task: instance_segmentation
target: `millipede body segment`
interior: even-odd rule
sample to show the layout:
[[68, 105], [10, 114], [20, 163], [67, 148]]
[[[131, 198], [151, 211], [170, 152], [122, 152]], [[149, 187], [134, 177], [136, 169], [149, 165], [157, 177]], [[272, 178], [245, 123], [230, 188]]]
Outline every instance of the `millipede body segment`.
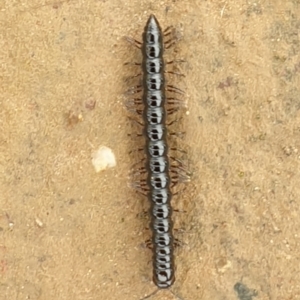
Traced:
[[143, 33], [143, 41], [141, 46], [143, 57], [142, 63], [143, 79], [142, 78], [143, 90], [142, 103], [144, 108], [142, 114], [144, 122], [144, 131], [145, 143], [147, 180], [146, 181], [148, 188], [147, 195], [150, 202], [151, 229], [152, 233], [153, 255], [153, 282], [160, 288], [168, 288], [174, 283], [175, 279], [174, 250], [174, 244], [171, 199], [172, 199], [170, 169], [170, 164], [168, 154], [167, 131], [166, 119], [167, 115], [166, 102], [165, 65], [163, 57], [164, 44], [163, 43], [163, 33], [159, 24], [154, 15], [151, 15], [148, 20]]

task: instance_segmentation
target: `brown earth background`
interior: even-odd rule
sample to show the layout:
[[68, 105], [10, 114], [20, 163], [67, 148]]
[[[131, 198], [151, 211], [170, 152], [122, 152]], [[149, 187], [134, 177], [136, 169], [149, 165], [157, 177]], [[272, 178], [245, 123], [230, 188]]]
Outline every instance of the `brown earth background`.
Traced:
[[[174, 198], [174, 207], [182, 207], [187, 212], [175, 214], [175, 226], [184, 229], [179, 238], [184, 244], [176, 251], [177, 277], [172, 291], [185, 300], [285, 300], [300, 299], [300, 212], [299, 203], [300, 123], [300, 0], [294, 0], [163, 1], [80, 0], [55, 2], [38, 0], [6, 1], [0, 2], [0, 125], [0, 231], [0, 299], [87, 300], [139, 300], [155, 290], [152, 280], [151, 251], [142, 246], [148, 235], [144, 218], [139, 217], [145, 199], [128, 186], [128, 174], [135, 162], [129, 151], [138, 145], [127, 134], [136, 131], [124, 106], [125, 93], [129, 86], [126, 78], [138, 72], [136, 68], [123, 65], [128, 61], [140, 61], [140, 52], [123, 40], [124, 35], [140, 39], [149, 14], [155, 14], [163, 28], [173, 24], [181, 38], [167, 56], [187, 61], [177, 67], [186, 77], [175, 84], [184, 89], [189, 113], [174, 125], [175, 131], [183, 129], [186, 133], [181, 142], [188, 151], [188, 159], [193, 175], [182, 197]], [[101, 145], [109, 146], [116, 155], [117, 167], [96, 174], [91, 162], [91, 153]], [[176, 299], [169, 291], [160, 291], [150, 299]]]

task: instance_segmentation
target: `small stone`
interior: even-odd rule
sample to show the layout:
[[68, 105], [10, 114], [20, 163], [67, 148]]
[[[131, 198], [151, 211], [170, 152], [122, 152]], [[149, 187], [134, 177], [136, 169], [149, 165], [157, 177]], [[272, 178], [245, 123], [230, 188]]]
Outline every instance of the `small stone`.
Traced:
[[100, 146], [99, 149], [92, 154], [92, 163], [97, 173], [103, 170], [117, 166], [116, 165], [116, 161], [115, 156], [112, 150], [109, 148], [105, 146]]

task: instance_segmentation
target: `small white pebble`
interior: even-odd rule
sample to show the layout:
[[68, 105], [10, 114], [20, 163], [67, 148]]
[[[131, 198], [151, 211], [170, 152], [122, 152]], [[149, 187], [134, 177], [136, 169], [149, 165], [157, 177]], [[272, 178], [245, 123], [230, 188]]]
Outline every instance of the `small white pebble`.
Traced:
[[38, 218], [36, 218], [35, 221], [38, 227], [43, 227], [43, 222]]
[[115, 156], [111, 149], [105, 146], [100, 146], [98, 150], [92, 153], [92, 163], [97, 173], [108, 168], [111, 168], [116, 166], [116, 161]]

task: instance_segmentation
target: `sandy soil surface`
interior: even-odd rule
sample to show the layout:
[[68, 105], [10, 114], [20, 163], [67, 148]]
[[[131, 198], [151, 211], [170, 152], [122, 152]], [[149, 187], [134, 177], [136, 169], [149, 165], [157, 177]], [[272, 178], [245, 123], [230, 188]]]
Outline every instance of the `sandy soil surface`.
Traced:
[[[225, 1], [175, 0], [170, 1], [138, 0], [77, 0], [71, 1], [11, 0], [0, 3], [0, 102], [0, 200], [0, 298], [4, 300], [24, 299], [63, 300], [138, 300], [156, 290], [152, 280], [151, 251], [142, 246], [147, 237], [147, 220], [140, 216], [146, 200], [129, 187], [128, 174], [136, 160], [128, 152], [138, 144], [127, 134], [136, 131], [124, 106], [125, 92], [129, 88], [128, 77], [137, 74], [135, 67], [123, 65], [128, 61], [140, 61], [140, 52], [121, 38], [129, 35], [139, 40], [147, 18], [153, 12], [164, 28], [172, 24], [180, 35], [180, 40], [168, 54], [170, 58], [186, 60], [177, 68], [187, 76], [177, 85], [185, 90], [189, 114], [174, 125], [176, 130], [184, 130], [186, 134], [181, 142], [188, 151], [188, 159], [193, 175], [182, 197], [174, 198], [174, 205], [187, 212], [174, 214], [176, 226], [185, 230], [178, 235], [183, 244], [176, 252], [177, 278], [172, 291], [184, 300], [277, 300], [300, 299], [299, 251], [300, 239], [299, 177], [300, 161], [300, 56], [300, 0], [229, 0]], [[101, 145], [110, 147], [116, 155], [117, 167], [99, 173], [94, 171], [91, 155]], [[150, 299], [177, 299], [170, 291], [160, 291]]]

